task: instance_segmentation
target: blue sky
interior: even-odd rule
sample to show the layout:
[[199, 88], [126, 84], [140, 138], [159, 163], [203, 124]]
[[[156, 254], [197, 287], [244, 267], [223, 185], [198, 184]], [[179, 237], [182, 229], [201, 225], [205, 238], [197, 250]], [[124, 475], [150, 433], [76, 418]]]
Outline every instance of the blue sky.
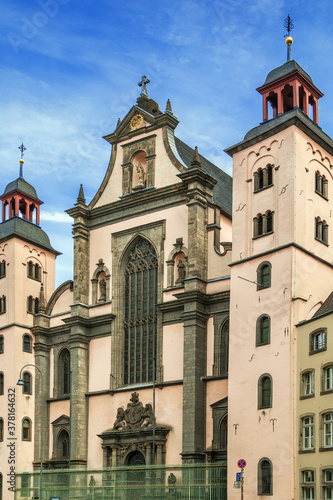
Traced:
[[19, 145], [23, 141], [26, 146], [24, 176], [36, 189], [44, 204], [41, 208], [41, 226], [49, 235], [53, 246], [64, 254], [57, 261], [57, 284], [72, 278], [72, 248], [71, 219], [63, 212], [76, 202], [80, 183], [83, 183], [87, 203], [92, 199], [103, 178], [110, 155], [110, 145], [101, 137], [114, 131], [118, 118], [122, 118], [135, 103], [140, 91], [137, 85], [143, 74], [149, 77], [148, 93], [164, 110], [168, 97], [180, 122], [175, 134], [191, 146], [198, 145], [200, 153], [231, 174], [232, 168], [231, 160], [222, 150], [241, 140], [247, 131], [258, 124], [262, 117], [261, 96], [254, 90], [263, 83], [268, 72], [286, 61], [286, 52], [284, 20], [289, 13], [294, 22], [292, 56], [311, 75], [315, 84], [325, 95], [319, 103], [319, 124], [327, 134], [333, 135], [332, 111], [333, 101], [332, 33], [330, 27], [333, 7], [330, 1], [226, 0], [139, 0], [110, 1], [104, 0], [3, 0], [1, 7], [0, 59], [1, 63], [0, 96], [0, 133], [1, 193], [7, 184], [18, 176]]

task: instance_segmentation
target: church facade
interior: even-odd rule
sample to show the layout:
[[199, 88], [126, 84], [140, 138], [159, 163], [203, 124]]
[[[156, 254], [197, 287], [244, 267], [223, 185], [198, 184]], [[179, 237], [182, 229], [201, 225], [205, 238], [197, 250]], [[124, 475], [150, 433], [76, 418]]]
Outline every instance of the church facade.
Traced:
[[[322, 95], [305, 71], [292, 59], [270, 73], [259, 91], [263, 97], [263, 122], [225, 152], [233, 157], [233, 179], [175, 136], [178, 120], [168, 102], [164, 113], [148, 95], [144, 76], [140, 98], [111, 134], [104, 137], [113, 146], [110, 161], [103, 182], [91, 203], [87, 206], [82, 185], [75, 206], [67, 211], [73, 219], [74, 278], [54, 290], [54, 262], [57, 252], [40, 235], [39, 220], [34, 222], [29, 214], [39, 207], [38, 196], [21, 177], [6, 188], [2, 197], [4, 222], [0, 226], [1, 262], [0, 296], [11, 297], [1, 318], [3, 344], [0, 360], [4, 359], [5, 391], [13, 386], [23, 364], [33, 363], [43, 375], [43, 383], [26, 395], [28, 378], [22, 395], [16, 388], [20, 425], [24, 436], [23, 420], [29, 419], [30, 439], [18, 445], [21, 470], [38, 469], [42, 456], [44, 469], [91, 468], [159, 464], [228, 463], [228, 500], [239, 499], [240, 491], [233, 488], [238, 459], [245, 459], [244, 482], [247, 498], [311, 498], [304, 483], [302, 447], [299, 382], [299, 354], [308, 336], [299, 336], [296, 325], [310, 320], [332, 291], [332, 260], [329, 224], [332, 189], [333, 141], [318, 127], [318, 100]], [[17, 273], [26, 272], [27, 289], [10, 289], [7, 277], [16, 262]], [[27, 331], [34, 346], [28, 357], [17, 355], [21, 335]], [[36, 308], [20, 317], [15, 316], [14, 297]], [[3, 423], [2, 440], [8, 439], [7, 403], [1, 407]], [[331, 332], [327, 327], [325, 364], [330, 368]], [[325, 462], [325, 482], [333, 465]], [[16, 353], [14, 367], [7, 352]], [[3, 487], [3, 499], [9, 498], [7, 488]], [[10, 246], [22, 249], [19, 257]], [[271, 104], [273, 116], [269, 116], [267, 105]], [[325, 483], [328, 496], [333, 489]], [[38, 378], [32, 366], [30, 376]], [[324, 491], [318, 478], [318, 492]]]

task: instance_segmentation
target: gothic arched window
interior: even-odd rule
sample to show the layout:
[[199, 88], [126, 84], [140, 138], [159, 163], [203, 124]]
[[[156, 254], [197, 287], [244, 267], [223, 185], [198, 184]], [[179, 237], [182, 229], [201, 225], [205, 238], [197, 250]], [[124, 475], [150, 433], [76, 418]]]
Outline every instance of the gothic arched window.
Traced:
[[125, 294], [124, 345], [124, 385], [128, 384], [153, 381], [153, 362], [156, 352], [156, 332], [157, 316], [156, 312], [157, 296], [157, 269], [158, 265], [156, 253], [151, 243], [141, 237], [136, 243], [134, 249], [130, 252], [125, 270]]
[[59, 359], [59, 383], [60, 395], [65, 395], [70, 394], [70, 353], [67, 349], [63, 349], [60, 354]]
[[66, 460], [69, 456], [69, 435], [67, 431], [66, 430], [62, 430], [59, 435], [58, 440], [58, 446], [59, 458], [66, 458]]

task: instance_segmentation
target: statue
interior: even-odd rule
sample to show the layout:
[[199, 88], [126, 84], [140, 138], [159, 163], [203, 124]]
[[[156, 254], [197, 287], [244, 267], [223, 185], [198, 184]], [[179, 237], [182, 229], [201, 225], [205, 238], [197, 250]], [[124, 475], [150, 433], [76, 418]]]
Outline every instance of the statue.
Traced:
[[117, 410], [117, 414], [116, 419], [113, 425], [113, 429], [124, 428], [125, 424], [124, 425], [125, 413], [124, 408], [120, 407]]
[[184, 279], [185, 279], [186, 275], [185, 261], [182, 261], [181, 258], [178, 262], [177, 266], [178, 272], [178, 279], [176, 280], [176, 284], [179, 283], [183, 283]]
[[148, 404], [145, 405], [145, 410], [144, 417], [146, 418], [146, 422], [143, 425], [143, 427], [147, 427], [154, 424], [154, 415], [152, 405], [148, 403]]
[[100, 281], [99, 279], [100, 295], [99, 301], [106, 301], [106, 281], [103, 277]]
[[138, 186], [144, 186], [144, 170], [142, 164], [140, 162], [136, 165], [136, 169], [138, 174]]

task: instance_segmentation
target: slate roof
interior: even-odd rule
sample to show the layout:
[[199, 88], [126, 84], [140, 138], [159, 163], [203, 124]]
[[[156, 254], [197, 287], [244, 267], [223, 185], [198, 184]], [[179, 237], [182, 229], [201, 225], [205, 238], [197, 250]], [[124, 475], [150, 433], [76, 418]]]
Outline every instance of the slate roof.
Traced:
[[315, 313], [312, 318], [314, 318], [322, 315], [326, 313], [333, 312], [333, 292], [331, 292], [331, 293], [321, 306]]
[[11, 238], [16, 237], [32, 243], [52, 252], [52, 253], [56, 255], [60, 255], [61, 253], [57, 251], [51, 246], [49, 238], [47, 234], [38, 226], [26, 220], [19, 217], [15, 217], [5, 221], [0, 224], [0, 242], [5, 241]]
[[[217, 204], [225, 211], [231, 215], [232, 209], [232, 177], [201, 155], [199, 154], [201, 165], [204, 172], [210, 175], [218, 181], [216, 185], [213, 189], [213, 201]], [[191, 166], [191, 162], [193, 158], [194, 150], [175, 136], [175, 141], [178, 152], [183, 161], [188, 168]]]
[[276, 68], [269, 72], [263, 85], [267, 85], [296, 71], [302, 74], [309, 82], [313, 84], [313, 82], [311, 78], [295, 60], [292, 60], [287, 62], [280, 67]]
[[25, 180], [23, 177], [19, 177], [19, 178], [11, 182], [7, 185], [3, 194], [3, 195], [11, 192], [15, 190], [18, 190], [27, 195], [37, 200], [39, 200], [35, 188], [27, 182]]

